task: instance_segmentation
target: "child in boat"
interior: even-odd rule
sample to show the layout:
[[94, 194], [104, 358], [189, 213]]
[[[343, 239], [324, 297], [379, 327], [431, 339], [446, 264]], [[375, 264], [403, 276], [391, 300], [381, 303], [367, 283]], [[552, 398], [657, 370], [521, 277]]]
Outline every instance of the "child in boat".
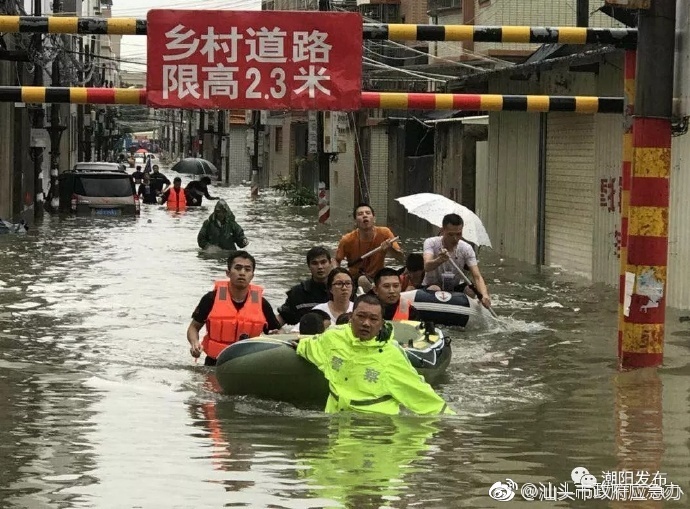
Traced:
[[326, 312], [318, 310], [314, 311], [307, 312], [300, 320], [299, 325], [299, 335], [314, 335], [323, 333], [331, 324], [330, 318]]

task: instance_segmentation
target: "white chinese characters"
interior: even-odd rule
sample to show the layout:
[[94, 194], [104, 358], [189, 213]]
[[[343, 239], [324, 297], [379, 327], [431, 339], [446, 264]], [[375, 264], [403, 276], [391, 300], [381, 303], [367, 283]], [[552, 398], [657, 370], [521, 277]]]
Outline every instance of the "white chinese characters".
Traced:
[[332, 86], [329, 66], [333, 47], [328, 41], [329, 33], [317, 30], [292, 32], [278, 26], [266, 26], [241, 28], [236, 26], [226, 27], [207, 26], [202, 30], [190, 28], [179, 22], [175, 27], [165, 33], [166, 42], [162, 57], [163, 61], [162, 99], [212, 100], [219, 97], [235, 100], [266, 101], [305, 97], [311, 100], [332, 96]]

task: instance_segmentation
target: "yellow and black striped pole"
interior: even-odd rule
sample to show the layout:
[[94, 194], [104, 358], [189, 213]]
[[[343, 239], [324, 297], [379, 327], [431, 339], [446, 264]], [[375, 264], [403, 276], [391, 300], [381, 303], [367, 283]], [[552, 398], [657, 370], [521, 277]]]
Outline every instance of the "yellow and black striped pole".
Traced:
[[126, 35], [147, 35], [147, 23], [145, 19], [127, 18], [106, 18], [59, 16], [0, 16], [0, 33], [39, 33], [99, 35], [111, 34]]
[[[361, 108], [438, 110], [497, 111], [547, 112], [551, 111], [572, 112], [585, 114], [604, 113], [622, 114], [624, 105], [623, 98], [617, 97], [516, 95], [482, 94], [456, 94], [373, 92], [361, 92]], [[108, 104], [146, 104], [146, 89], [61, 87], [0, 86], [0, 102]]]
[[441, 110], [490, 111], [508, 111], [545, 112], [554, 111], [584, 113], [622, 113], [624, 105], [621, 97], [567, 96], [521, 95], [475, 94], [410, 93], [386, 92], [362, 92], [362, 108], [401, 109]]
[[370, 25], [364, 23], [363, 39], [383, 40], [489, 42], [498, 43], [526, 43], [545, 44], [549, 43], [572, 44], [609, 44], [621, 47], [634, 47], [637, 42], [637, 29], [619, 28], [550, 27], [508, 26], [451, 25], [397, 24]]
[[[452, 41], [473, 42], [555, 44], [608, 44], [620, 47], [634, 47], [637, 43], [637, 30], [629, 28], [541, 27], [517, 26], [440, 25], [416, 24], [365, 24], [363, 26], [363, 38], [373, 40], [422, 41]], [[35, 33], [92, 34], [147, 35], [147, 23], [145, 19], [129, 18], [108, 18], [53, 16], [42, 17], [22, 16], [0, 16], [0, 33]]]

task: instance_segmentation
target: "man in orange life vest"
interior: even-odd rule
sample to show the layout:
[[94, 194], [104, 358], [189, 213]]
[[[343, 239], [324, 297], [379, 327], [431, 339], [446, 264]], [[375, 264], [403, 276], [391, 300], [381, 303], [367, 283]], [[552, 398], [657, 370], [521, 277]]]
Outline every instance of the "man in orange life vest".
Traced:
[[405, 301], [401, 302], [401, 282], [398, 273], [395, 269], [388, 267], [384, 267], [375, 274], [374, 281], [375, 285], [373, 291], [383, 305], [383, 318], [386, 320], [392, 320], [396, 321], [405, 320], [418, 320], [418, 311]]
[[167, 210], [182, 211], [186, 209], [186, 197], [185, 192], [181, 187], [181, 177], [175, 177], [173, 181], [173, 186], [167, 189], [162, 195], [162, 203], [167, 203]]
[[[216, 281], [214, 290], [203, 296], [193, 314], [191, 322], [187, 330], [187, 339], [191, 346], [189, 351], [193, 357], [198, 358], [203, 350], [206, 354], [205, 365], [212, 366], [216, 364], [217, 357], [224, 348], [239, 340], [256, 336], [281, 328], [270, 305], [263, 296], [263, 288], [252, 284], [256, 262], [254, 257], [245, 251], [234, 251], [228, 259], [227, 280]], [[199, 331], [206, 325], [206, 335], [200, 344], [199, 340]]]

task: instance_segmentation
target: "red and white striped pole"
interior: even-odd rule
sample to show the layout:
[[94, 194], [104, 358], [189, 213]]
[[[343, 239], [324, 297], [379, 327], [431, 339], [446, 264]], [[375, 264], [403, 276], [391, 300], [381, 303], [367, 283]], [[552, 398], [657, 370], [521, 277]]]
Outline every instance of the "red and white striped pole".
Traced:
[[318, 188], [318, 219], [320, 223], [326, 223], [330, 216], [329, 195], [329, 191], [327, 190], [324, 182], [320, 182]]

